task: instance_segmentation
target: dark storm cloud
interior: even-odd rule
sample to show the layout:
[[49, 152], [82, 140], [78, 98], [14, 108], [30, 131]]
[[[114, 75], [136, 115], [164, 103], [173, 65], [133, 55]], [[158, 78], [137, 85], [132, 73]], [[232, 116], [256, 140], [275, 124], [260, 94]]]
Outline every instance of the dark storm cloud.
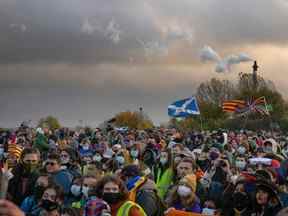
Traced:
[[[247, 0], [239, 1], [223, 0], [219, 1], [211, 0], [200, 1], [180, 0], [56, 0], [43, 1], [35, 0], [0, 0], [0, 103], [1, 107], [0, 118], [0, 126], [14, 126], [16, 122], [28, 119], [36, 120], [48, 114], [53, 114], [69, 125], [75, 125], [79, 119], [92, 123], [99, 123], [117, 112], [128, 109], [137, 109], [141, 105], [156, 122], [165, 121], [167, 105], [177, 98], [187, 97], [193, 94], [199, 83], [213, 76], [220, 78], [235, 77], [240, 70], [250, 70], [250, 65], [240, 65], [234, 68], [234, 74], [222, 76], [214, 73], [212, 65], [203, 65], [199, 60], [198, 52], [205, 44], [210, 45], [222, 55], [245, 52], [260, 60], [261, 70], [267, 77], [276, 78], [282, 90], [287, 92], [287, 86], [281, 78], [287, 61], [286, 53], [288, 48], [283, 46], [288, 40], [288, 30], [286, 26], [288, 18], [288, 5], [282, 0]], [[104, 29], [113, 18], [123, 32], [118, 43], [114, 43], [97, 30], [90, 34], [81, 33], [82, 23], [88, 18], [92, 25], [99, 25]], [[168, 43], [169, 55], [162, 58], [153, 56], [145, 57], [144, 49], [137, 39], [147, 42]], [[177, 30], [191, 32], [191, 41], [183, 40], [177, 31], [168, 36], [164, 34], [171, 26]]]
[[[135, 37], [146, 37], [155, 34], [153, 30], [153, 25], [143, 18], [132, 17], [137, 15], [128, 13], [130, 8], [132, 12], [133, 5], [127, 8], [125, 6], [125, 1], [121, 1], [123, 9], [116, 4], [109, 9], [108, 4], [102, 1], [74, 1], [60, 0], [44, 1], [29, 0], [25, 1], [19, 1], [15, 4], [7, 5], [0, 1], [0, 12], [1, 16], [0, 23], [0, 27], [3, 33], [0, 38], [0, 63], [27, 62], [67, 62], [80, 63], [115, 62], [124, 61], [128, 59], [127, 55], [134, 55], [135, 50], [143, 56], [142, 50]], [[118, 22], [123, 32], [123, 38], [117, 46], [110, 41], [98, 32], [91, 35], [86, 35], [81, 32], [81, 25], [86, 17], [101, 23], [101, 25], [108, 25], [109, 21], [113, 18]], [[12, 23], [24, 23], [28, 30], [22, 33], [13, 31], [9, 26]]]

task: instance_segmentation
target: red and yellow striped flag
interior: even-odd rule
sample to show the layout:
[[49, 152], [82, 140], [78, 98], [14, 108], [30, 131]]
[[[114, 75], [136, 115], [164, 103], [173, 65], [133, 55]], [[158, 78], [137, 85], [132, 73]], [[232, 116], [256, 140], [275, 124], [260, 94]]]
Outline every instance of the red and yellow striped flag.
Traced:
[[222, 105], [222, 108], [224, 112], [236, 112], [238, 108], [239, 109], [246, 107], [246, 102], [243, 100], [231, 100], [227, 101], [224, 101]]

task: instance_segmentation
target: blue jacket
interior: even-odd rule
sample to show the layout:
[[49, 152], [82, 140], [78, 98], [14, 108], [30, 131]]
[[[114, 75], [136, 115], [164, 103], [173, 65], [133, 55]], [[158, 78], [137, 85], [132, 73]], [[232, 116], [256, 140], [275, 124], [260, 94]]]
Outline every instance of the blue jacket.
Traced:
[[71, 186], [73, 181], [73, 175], [67, 170], [61, 170], [57, 172], [52, 174], [52, 175], [54, 182], [63, 188], [65, 197], [64, 198], [64, 204], [68, 204], [67, 202], [69, 197], [70, 191]]
[[32, 195], [33, 196], [29, 196], [24, 199], [20, 207], [21, 209], [25, 214], [25, 215], [38, 216], [41, 210], [38, 205], [36, 199], [35, 201], [35, 197]]

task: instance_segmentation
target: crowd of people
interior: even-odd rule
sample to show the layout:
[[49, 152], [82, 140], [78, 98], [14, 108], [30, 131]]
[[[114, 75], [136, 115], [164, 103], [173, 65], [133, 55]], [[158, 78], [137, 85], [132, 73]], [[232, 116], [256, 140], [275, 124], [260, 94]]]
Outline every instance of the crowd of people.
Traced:
[[0, 191], [7, 198], [0, 200], [0, 215], [17, 216], [23, 215], [32, 216], [44, 215], [49, 216], [157, 216], [165, 215], [170, 216], [216, 215], [231, 216], [259, 216], [288, 215], [288, 136], [280, 131], [250, 131], [246, 130], [236, 131], [225, 130], [209, 131], [181, 131], [174, 128], [156, 128], [145, 130], [139, 130], [109, 126], [103, 129], [97, 128], [86, 128], [72, 129], [64, 128], [52, 130], [47, 127], [41, 128], [32, 128], [22, 124], [17, 129], [0, 131], [0, 155], [2, 170], [1, 176], [8, 176], [8, 186], [7, 191]]

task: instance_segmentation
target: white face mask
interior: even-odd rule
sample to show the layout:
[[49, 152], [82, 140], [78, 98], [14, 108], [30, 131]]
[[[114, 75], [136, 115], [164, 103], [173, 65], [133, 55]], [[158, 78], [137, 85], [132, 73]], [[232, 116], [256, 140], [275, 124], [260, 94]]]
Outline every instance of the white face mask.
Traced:
[[102, 160], [102, 156], [100, 155], [95, 155], [93, 158], [94, 161], [100, 162]]
[[4, 154], [4, 148], [0, 148], [0, 156]]
[[160, 158], [160, 163], [163, 165], [167, 164], [168, 160], [169, 159], [162, 157], [164, 158]]
[[125, 162], [125, 160], [123, 156], [116, 156], [116, 159], [119, 164], [123, 165]]
[[192, 192], [192, 190], [188, 187], [183, 185], [179, 185], [181, 186], [178, 186], [177, 192], [179, 195], [180, 196], [185, 197], [189, 196]]
[[68, 158], [66, 157], [67, 158], [61, 157], [61, 162], [62, 164], [66, 164], [69, 163], [70, 160], [68, 156]]
[[83, 186], [82, 188], [82, 192], [85, 197], [88, 198], [89, 187], [87, 187]]
[[131, 153], [131, 157], [136, 158], [137, 158], [139, 154], [138, 150], [131, 150], [130, 155]]
[[236, 161], [235, 163], [236, 167], [242, 170], [245, 169], [246, 165], [246, 162], [244, 161]]
[[203, 208], [202, 213], [202, 214], [210, 216], [214, 215], [215, 211], [214, 209], [207, 208]]
[[89, 150], [89, 145], [85, 145], [87, 144], [83, 145], [83, 149], [85, 150]]
[[73, 195], [75, 196], [79, 196], [81, 193], [81, 186], [77, 185], [72, 185], [70, 190]]
[[245, 154], [246, 150], [246, 148], [241, 146], [241, 147], [238, 148], [238, 149], [239, 154], [243, 154], [241, 155]]

